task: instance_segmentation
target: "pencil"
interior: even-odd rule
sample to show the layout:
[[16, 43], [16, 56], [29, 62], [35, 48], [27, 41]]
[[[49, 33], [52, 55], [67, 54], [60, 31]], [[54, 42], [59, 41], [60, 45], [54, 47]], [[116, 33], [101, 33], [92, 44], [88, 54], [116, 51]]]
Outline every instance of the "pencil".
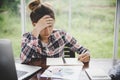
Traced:
[[65, 65], [66, 62], [64, 57], [62, 57], [63, 62]]

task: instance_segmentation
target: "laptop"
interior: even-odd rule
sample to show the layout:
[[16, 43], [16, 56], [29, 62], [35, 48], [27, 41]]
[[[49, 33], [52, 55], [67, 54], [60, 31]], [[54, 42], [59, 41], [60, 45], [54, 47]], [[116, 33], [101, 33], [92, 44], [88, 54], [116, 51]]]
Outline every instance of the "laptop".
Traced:
[[12, 46], [11, 41], [7, 39], [0, 39], [0, 80], [22, 80], [26, 79], [31, 76], [38, 72], [38, 71], [42, 68], [37, 66], [33, 66], [17, 63], [15, 63], [13, 55]]

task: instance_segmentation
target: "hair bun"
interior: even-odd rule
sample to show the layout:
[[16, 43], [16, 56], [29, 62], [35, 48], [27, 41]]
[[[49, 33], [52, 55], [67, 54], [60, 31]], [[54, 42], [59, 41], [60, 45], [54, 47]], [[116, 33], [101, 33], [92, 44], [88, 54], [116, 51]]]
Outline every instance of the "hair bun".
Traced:
[[32, 0], [29, 4], [29, 6], [28, 6], [31, 11], [33, 11], [41, 4], [40, 0]]

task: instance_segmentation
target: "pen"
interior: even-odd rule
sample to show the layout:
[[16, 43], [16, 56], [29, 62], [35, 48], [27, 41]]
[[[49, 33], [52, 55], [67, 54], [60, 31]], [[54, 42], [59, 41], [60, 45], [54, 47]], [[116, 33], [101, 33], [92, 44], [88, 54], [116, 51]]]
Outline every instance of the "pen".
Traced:
[[[47, 70], [51, 73], [53, 73], [53, 71], [51, 70]], [[61, 72], [62, 70], [63, 69], [59, 69], [58, 72]]]
[[63, 62], [65, 65], [66, 62], [64, 57], [62, 57]]
[[53, 72], [51, 70], [47, 70], [51, 73]]

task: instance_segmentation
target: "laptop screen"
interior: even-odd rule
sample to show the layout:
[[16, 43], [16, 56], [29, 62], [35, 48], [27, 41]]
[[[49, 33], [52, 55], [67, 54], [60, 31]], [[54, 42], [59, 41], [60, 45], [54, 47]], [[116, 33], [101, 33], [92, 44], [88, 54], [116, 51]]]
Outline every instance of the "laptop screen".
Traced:
[[10, 40], [0, 39], [0, 80], [17, 80], [17, 76], [15, 66], [13, 55], [12, 46]]

